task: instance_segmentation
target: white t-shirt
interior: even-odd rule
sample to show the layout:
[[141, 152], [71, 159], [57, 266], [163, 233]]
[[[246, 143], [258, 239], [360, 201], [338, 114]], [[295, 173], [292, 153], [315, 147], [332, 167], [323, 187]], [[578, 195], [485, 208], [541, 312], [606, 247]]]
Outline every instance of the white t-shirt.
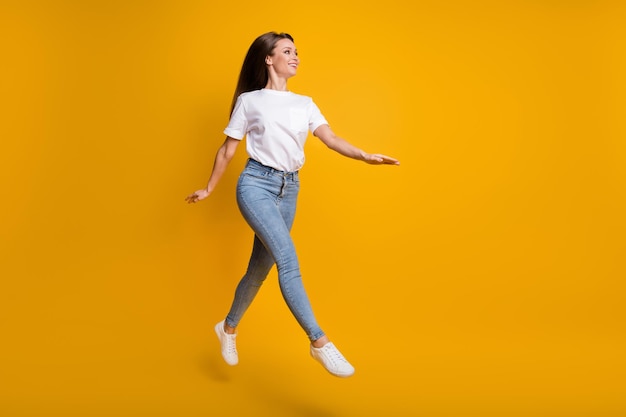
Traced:
[[309, 131], [313, 132], [320, 126], [328, 123], [318, 108], [310, 97], [296, 94], [291, 92], [266, 89], [262, 89], [241, 94], [237, 100], [228, 125], [224, 131], [227, 136], [240, 140], [246, 137], [247, 143], [246, 147], [249, 157], [265, 165], [283, 171], [298, 171], [303, 165], [305, 160], [304, 145]]

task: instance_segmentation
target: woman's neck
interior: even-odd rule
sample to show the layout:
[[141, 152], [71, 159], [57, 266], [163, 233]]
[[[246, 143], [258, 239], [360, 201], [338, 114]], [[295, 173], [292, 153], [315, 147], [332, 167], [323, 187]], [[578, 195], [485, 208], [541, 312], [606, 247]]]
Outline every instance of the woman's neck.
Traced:
[[268, 81], [264, 89], [268, 89], [282, 91], [288, 91], [287, 86], [287, 79], [279, 77], [272, 76], [272, 74], [269, 75]]

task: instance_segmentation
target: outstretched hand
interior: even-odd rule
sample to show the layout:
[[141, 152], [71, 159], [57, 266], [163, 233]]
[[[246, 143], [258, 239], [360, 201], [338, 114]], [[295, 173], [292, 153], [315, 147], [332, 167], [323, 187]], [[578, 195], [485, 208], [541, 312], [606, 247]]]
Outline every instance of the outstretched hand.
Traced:
[[385, 155], [379, 154], [366, 154], [364, 161], [369, 164], [376, 165], [386, 164], [393, 165], [400, 165], [400, 162], [396, 159]]
[[199, 190], [188, 196], [184, 199], [189, 203], [195, 203], [208, 197], [209, 193], [206, 189], [201, 189], [203, 190]]

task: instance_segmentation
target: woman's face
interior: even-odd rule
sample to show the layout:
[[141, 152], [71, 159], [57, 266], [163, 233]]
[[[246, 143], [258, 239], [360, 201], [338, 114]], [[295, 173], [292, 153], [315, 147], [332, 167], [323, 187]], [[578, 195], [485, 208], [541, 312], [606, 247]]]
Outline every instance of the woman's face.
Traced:
[[266, 64], [272, 67], [277, 75], [288, 78], [296, 74], [299, 63], [299, 59], [297, 53], [294, 43], [288, 39], [280, 39], [277, 43], [271, 54], [266, 59]]

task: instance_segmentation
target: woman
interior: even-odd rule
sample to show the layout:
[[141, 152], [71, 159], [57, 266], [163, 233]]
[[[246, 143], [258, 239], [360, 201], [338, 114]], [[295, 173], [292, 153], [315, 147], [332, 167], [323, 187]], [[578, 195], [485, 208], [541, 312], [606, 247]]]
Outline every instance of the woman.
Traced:
[[354, 368], [337, 349], [317, 323], [303, 285], [295, 249], [290, 233], [294, 218], [299, 185], [298, 172], [305, 161], [303, 147], [309, 131], [331, 149], [345, 156], [372, 164], [400, 164], [396, 159], [380, 154], [369, 154], [336, 136], [311, 98], [287, 91], [287, 80], [297, 73], [299, 60], [293, 39], [289, 34], [271, 32], [259, 36], [250, 46], [243, 64], [231, 106], [231, 118], [224, 132], [227, 137], [217, 152], [207, 187], [187, 196], [186, 202], [194, 203], [208, 197], [215, 188], [231, 160], [240, 141], [245, 137], [249, 158], [237, 184], [237, 202], [242, 214], [255, 233], [253, 248], [247, 270], [237, 287], [231, 308], [226, 318], [215, 326], [224, 360], [230, 365], [238, 364], [238, 355], [235, 342], [237, 325], [254, 298], [273, 265], [276, 264], [281, 292], [291, 311], [311, 341], [310, 354], [332, 374], [341, 377], [352, 376]]

